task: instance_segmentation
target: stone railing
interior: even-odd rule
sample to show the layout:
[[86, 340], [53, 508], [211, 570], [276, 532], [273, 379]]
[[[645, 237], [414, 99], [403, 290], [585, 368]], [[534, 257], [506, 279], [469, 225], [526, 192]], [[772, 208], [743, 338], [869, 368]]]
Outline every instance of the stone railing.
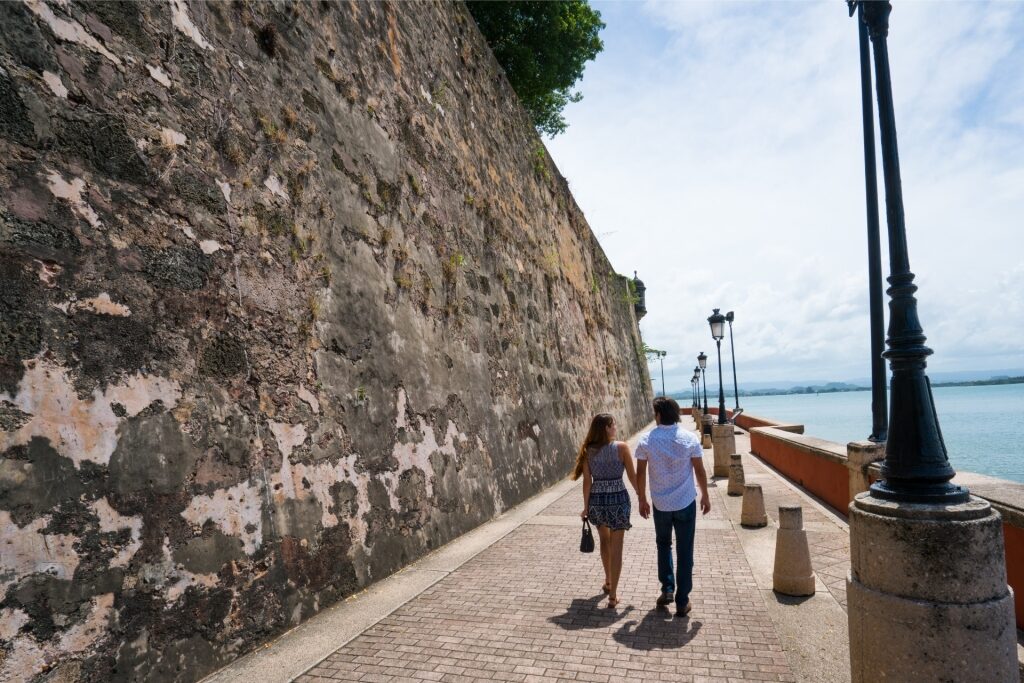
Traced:
[[[880, 476], [879, 460], [885, 455], [881, 446], [867, 441], [853, 442], [845, 446], [775, 427], [755, 427], [750, 430], [751, 452], [789, 479], [817, 497], [845, 517], [850, 501]], [[1002, 516], [1008, 584], [1012, 587], [1016, 596], [1024, 595], [1024, 484], [967, 472], [959, 472], [953, 482], [967, 486], [973, 494], [988, 501]], [[1015, 607], [1017, 628], [1024, 628], [1024, 599], [1017, 599]]]
[[[757, 427], [771, 427], [784, 431], [802, 434], [804, 430], [804, 426], [799, 424], [793, 424], [781, 422], [768, 418], [752, 415], [743, 411], [736, 420], [735, 424], [741, 428], [748, 431]], [[709, 406], [708, 414], [718, 415], [718, 408]], [[727, 409], [726, 414], [728, 418], [732, 419], [734, 411]]]

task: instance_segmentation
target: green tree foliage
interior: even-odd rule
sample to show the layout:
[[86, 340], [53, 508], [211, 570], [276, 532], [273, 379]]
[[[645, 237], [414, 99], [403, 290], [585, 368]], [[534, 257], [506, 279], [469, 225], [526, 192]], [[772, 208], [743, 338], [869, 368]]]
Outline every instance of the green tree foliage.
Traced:
[[586, 62], [594, 59], [604, 46], [598, 34], [605, 26], [598, 11], [591, 8], [585, 0], [495, 1], [467, 1], [468, 7], [506, 74], [513, 88], [530, 114], [538, 131], [552, 137], [564, 131], [567, 125], [561, 111], [570, 102], [578, 102], [583, 95], [572, 91], [573, 85], [581, 78]]

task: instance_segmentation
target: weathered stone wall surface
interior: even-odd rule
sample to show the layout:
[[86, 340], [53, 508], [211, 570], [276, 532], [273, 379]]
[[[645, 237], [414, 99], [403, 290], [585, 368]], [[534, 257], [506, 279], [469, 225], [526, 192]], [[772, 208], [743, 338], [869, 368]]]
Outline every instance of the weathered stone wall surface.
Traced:
[[565, 475], [592, 412], [610, 410], [626, 433], [647, 421], [650, 388], [625, 279], [614, 273], [463, 5], [446, 3], [154, 3], [0, 1], [0, 659], [0, 680], [192, 681], [319, 610], [481, 523]]

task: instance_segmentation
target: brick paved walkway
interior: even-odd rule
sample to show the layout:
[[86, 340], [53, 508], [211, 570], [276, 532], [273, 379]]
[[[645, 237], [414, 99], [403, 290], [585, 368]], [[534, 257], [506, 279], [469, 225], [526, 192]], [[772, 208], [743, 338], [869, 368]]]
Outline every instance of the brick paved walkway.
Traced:
[[[607, 609], [600, 588], [603, 576], [598, 555], [580, 555], [578, 517], [583, 500], [578, 487], [347, 644], [298, 679], [303, 683], [331, 681], [709, 681], [797, 681], [734, 526], [729, 520], [724, 485], [712, 487], [713, 513], [699, 521], [696, 540], [694, 610], [688, 619], [676, 619], [653, 605], [658, 592], [653, 526], [634, 514], [634, 528], [627, 533], [619, 608]], [[795, 493], [781, 484], [763, 478], [753, 462], [748, 477], [763, 483], [770, 506]], [[817, 522], [805, 503], [805, 518]]]

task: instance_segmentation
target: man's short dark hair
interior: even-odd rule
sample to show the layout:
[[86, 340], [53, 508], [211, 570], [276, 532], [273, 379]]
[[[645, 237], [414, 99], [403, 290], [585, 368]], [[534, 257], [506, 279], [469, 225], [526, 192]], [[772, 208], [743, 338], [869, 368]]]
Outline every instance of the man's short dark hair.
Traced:
[[680, 420], [680, 409], [678, 404], [674, 399], [665, 397], [659, 397], [654, 400], [653, 405], [654, 410], [659, 418], [660, 424], [665, 425], [677, 424]]

